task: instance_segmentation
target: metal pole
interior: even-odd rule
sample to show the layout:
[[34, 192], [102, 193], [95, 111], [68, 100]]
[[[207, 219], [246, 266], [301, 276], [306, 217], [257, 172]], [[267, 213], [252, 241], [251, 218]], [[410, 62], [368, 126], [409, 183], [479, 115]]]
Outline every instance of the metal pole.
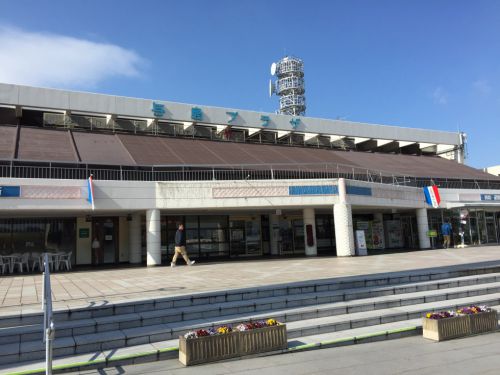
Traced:
[[52, 367], [53, 341], [55, 337], [55, 329], [54, 324], [52, 318], [52, 307], [50, 277], [50, 271], [48, 259], [48, 254], [44, 254], [44, 259], [43, 288], [43, 300], [44, 322], [44, 341], [46, 345], [46, 374], [52, 375]]
[[49, 327], [46, 330], [46, 374], [48, 375], [52, 375], [52, 366], [53, 340], [55, 336], [54, 324], [51, 320]]

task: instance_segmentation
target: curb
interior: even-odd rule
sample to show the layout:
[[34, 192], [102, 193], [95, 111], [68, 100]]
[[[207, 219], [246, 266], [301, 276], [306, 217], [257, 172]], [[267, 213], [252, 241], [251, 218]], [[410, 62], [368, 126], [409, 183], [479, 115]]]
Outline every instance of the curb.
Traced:
[[[131, 354], [110, 358], [79, 362], [53, 366], [53, 373], [62, 373], [70, 371], [78, 371], [96, 369], [100, 369], [115, 366], [152, 362], [162, 360], [178, 358], [178, 347], [171, 347], [150, 351]], [[360, 344], [365, 343], [395, 339], [422, 334], [422, 326], [413, 326], [386, 331], [382, 331], [358, 336], [348, 337], [315, 343], [299, 345], [275, 352], [270, 354], [284, 354], [312, 350]], [[45, 367], [36, 369], [7, 373], [7, 375], [32, 375], [45, 374]], [[270, 353], [262, 353], [264, 357]]]

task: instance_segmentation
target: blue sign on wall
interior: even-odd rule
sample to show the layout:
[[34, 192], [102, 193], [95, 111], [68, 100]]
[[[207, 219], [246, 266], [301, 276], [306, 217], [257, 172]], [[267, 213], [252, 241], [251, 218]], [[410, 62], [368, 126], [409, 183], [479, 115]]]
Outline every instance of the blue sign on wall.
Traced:
[[481, 194], [481, 201], [500, 201], [500, 195], [498, 194]]
[[348, 193], [346, 194], [356, 195], [371, 196], [372, 194], [372, 189], [367, 187], [351, 186], [347, 186], [346, 192]]
[[20, 186], [0, 186], [0, 198], [9, 197], [20, 197]]
[[334, 195], [338, 194], [338, 187], [331, 185], [325, 185], [323, 186], [289, 186], [289, 195]]

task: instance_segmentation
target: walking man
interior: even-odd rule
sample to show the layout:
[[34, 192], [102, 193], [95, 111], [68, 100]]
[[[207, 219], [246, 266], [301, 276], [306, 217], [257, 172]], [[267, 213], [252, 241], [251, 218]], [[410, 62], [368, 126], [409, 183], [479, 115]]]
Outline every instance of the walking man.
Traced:
[[180, 253], [188, 266], [190, 266], [195, 263], [195, 260], [191, 261], [187, 255], [186, 248], [186, 238], [183, 224], [180, 224], [176, 232], [175, 237], [175, 250], [171, 265], [172, 268], [176, 266], [176, 261]]
[[452, 230], [451, 224], [450, 224], [448, 219], [445, 219], [445, 221], [442, 225], [441, 228], [441, 232], [443, 236], [443, 246], [445, 249], [449, 247], [450, 246]]

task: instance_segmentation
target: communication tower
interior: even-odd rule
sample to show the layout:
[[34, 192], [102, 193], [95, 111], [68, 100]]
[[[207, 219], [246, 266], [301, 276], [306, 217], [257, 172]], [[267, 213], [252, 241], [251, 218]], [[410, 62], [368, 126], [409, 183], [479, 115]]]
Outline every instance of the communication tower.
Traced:
[[283, 114], [296, 116], [301, 115], [305, 115], [306, 105], [305, 96], [304, 69], [304, 65], [302, 60], [296, 57], [286, 56], [271, 66], [271, 75], [276, 76], [277, 80], [273, 83], [272, 78], [269, 82], [269, 95], [275, 94], [279, 96], [280, 107], [278, 113]]

